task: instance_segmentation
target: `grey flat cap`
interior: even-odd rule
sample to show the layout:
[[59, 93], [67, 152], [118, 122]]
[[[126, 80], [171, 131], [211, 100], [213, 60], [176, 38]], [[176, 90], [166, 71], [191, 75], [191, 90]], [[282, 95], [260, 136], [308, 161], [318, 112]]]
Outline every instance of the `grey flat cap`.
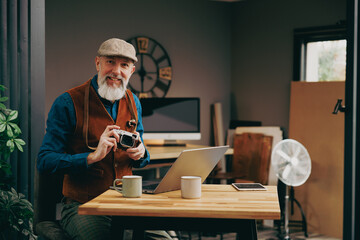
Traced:
[[135, 49], [133, 45], [121, 39], [115, 38], [111, 38], [102, 43], [99, 48], [98, 53], [99, 56], [116, 56], [125, 57], [131, 59], [136, 62], [138, 61], [137, 56], [136, 58], [136, 53]]

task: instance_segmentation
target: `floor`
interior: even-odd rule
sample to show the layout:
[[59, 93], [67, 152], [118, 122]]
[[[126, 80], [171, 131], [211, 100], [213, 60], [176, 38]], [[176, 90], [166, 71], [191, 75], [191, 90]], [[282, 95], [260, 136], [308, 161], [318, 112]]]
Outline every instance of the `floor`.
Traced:
[[[190, 240], [199, 240], [197, 239], [206, 240], [232, 240], [236, 239], [236, 233], [226, 233], [220, 234], [208, 233], [204, 233], [190, 232], [192, 233], [185, 232], [181, 232], [181, 238], [175, 238], [173, 239]], [[304, 232], [301, 227], [295, 226], [290, 226], [289, 231], [289, 235], [290, 239], [295, 240], [303, 240], [307, 239], [314, 240], [340, 240], [340, 239], [323, 236], [315, 233], [308, 233], [308, 237], [305, 237]], [[269, 227], [265, 227], [261, 225], [258, 225], [258, 240], [279, 240], [284, 239], [284, 234], [280, 236], [278, 230], [274, 228]]]

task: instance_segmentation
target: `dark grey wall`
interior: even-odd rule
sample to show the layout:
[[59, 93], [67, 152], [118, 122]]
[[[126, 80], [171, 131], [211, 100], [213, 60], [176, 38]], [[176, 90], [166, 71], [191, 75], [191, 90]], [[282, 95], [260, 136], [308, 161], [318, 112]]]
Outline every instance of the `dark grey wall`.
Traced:
[[290, 84], [292, 80], [293, 58], [293, 29], [317, 26], [332, 25], [341, 20], [346, 20], [346, 1], [341, 0], [249, 0], [235, 4], [235, 13], [232, 20], [232, 56], [231, 105], [231, 118], [237, 119], [263, 121], [263, 125], [271, 125], [284, 127], [288, 129], [290, 98]]
[[96, 72], [94, 60], [98, 46], [107, 38], [116, 37], [127, 39], [140, 35], [144, 35], [155, 39], [166, 49], [171, 59], [173, 68], [173, 81], [166, 97], [201, 97], [201, 122], [202, 140], [193, 142], [200, 144], [212, 144], [211, 132], [210, 109], [211, 104], [218, 102], [223, 103], [224, 125], [229, 122], [230, 110], [230, 63], [231, 59], [230, 50], [230, 9], [229, 4], [203, 0], [192, 1], [188, 0], [179, 1], [175, 0], [135, 0], [131, 1], [97, 0], [54, 0], [46, 2], [46, 116], [52, 103], [57, 96], [69, 88], [79, 85], [93, 76]]
[[224, 130], [228, 127], [229, 120], [234, 119], [262, 121], [264, 125], [276, 125], [288, 128], [290, 90], [290, 83], [292, 79], [293, 57], [293, 29], [313, 26], [330, 25], [346, 18], [346, 0], [250, 0], [234, 3], [230, 3], [201, 0], [143, 0], [123, 1], [105, 0], [101, 1], [91, 0], [54, 0], [46, 2], [46, 115], [56, 96], [90, 78], [95, 72], [94, 57], [99, 44], [104, 40], [111, 37], [129, 38], [140, 35], [150, 36], [164, 46], [170, 56], [173, 67], [173, 81], [167, 97], [201, 97], [201, 127], [203, 139], [194, 143], [205, 144], [212, 143], [212, 128], [210, 118], [210, 105], [220, 101], [223, 105]]

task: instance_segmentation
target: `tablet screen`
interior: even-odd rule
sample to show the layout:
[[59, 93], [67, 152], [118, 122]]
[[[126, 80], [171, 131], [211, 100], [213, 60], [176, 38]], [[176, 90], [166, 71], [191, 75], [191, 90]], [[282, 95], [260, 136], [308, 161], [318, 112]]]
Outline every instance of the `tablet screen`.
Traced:
[[262, 184], [258, 183], [232, 183], [232, 185], [235, 189], [240, 190], [266, 190], [266, 189]]

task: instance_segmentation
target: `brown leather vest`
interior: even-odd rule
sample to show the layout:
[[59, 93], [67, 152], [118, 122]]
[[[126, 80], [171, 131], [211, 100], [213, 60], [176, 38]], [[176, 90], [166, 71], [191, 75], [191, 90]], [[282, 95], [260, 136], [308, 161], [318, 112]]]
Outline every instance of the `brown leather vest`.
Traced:
[[[136, 117], [138, 115], [132, 93], [128, 90], [128, 95], [119, 101], [118, 112], [116, 122], [114, 121], [105, 108], [97, 94], [91, 85], [91, 79], [83, 84], [67, 91], [70, 95], [74, 104], [76, 115], [76, 128], [72, 138], [68, 145], [67, 153], [72, 154], [82, 153], [92, 151], [87, 147], [96, 147], [99, 141], [100, 137], [107, 125], [118, 125], [123, 130], [130, 131], [126, 123], [133, 118], [129, 109], [129, 104], [132, 104], [133, 110]], [[102, 160], [89, 166], [88, 169], [79, 173], [69, 174], [65, 174], [63, 184], [63, 195], [79, 202], [83, 203], [88, 201], [99, 195], [108, 189], [112, 185], [115, 178], [122, 178], [123, 175], [132, 175], [132, 159], [128, 158], [123, 150], [119, 149], [115, 152], [111, 150], [107, 156]], [[84, 120], [86, 117], [84, 109], [85, 95], [87, 89], [89, 89], [88, 100], [89, 104], [88, 111], [88, 146], [86, 143], [86, 137], [83, 130]]]

